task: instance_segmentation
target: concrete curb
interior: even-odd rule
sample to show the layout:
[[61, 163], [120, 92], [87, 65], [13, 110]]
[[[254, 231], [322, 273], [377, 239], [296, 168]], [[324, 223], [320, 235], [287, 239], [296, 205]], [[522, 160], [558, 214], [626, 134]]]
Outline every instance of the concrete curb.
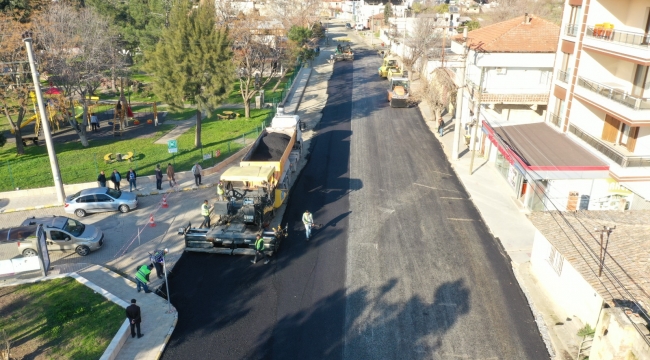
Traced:
[[[127, 302], [126, 302], [109, 292], [86, 279], [74, 271], [73, 273], [62, 274], [18, 281], [8, 284], [0, 284], [0, 287], [7, 287], [35, 283], [68, 277], [75, 279], [78, 282], [98, 293], [108, 300], [123, 308], [128, 306]], [[107, 347], [100, 359], [101, 360], [114, 360], [128, 337], [130, 325], [126, 319]], [[168, 336], [165, 343], [167, 343], [169, 336]], [[175, 323], [177, 320], [177, 315], [176, 317]]]
[[[298, 110], [302, 101], [304, 94], [310, 79], [313, 72], [313, 67], [310, 67], [309, 73], [307, 76], [307, 78], [303, 87], [302, 85], [302, 90], [300, 91], [300, 95], [295, 106], [295, 108], [294, 112], [295, 114]], [[294, 95], [295, 97], [295, 92]]]
[[159, 352], [156, 358], [156, 360], [160, 359], [165, 350], [166, 346], [169, 342], [171, 336], [175, 328], [178, 321], [178, 313], [175, 313], [174, 322], [170, 328], [165, 338], [163, 345], [161, 345]]
[[48, 204], [46, 205], [40, 205], [36, 206], [19, 208], [11, 209], [7, 209], [0, 211], [0, 214], [4, 213], [8, 213], [24, 211], [36, 210], [39, 209], [57, 207], [62, 207], [63, 205], [52, 204]]

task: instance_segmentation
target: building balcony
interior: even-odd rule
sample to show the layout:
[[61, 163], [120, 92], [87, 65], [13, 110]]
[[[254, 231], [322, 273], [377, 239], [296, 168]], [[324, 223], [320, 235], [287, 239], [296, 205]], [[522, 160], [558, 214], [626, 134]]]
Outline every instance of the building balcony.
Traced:
[[590, 103], [594, 106], [602, 109], [607, 112], [615, 114], [633, 123], [638, 122], [636, 125], [642, 125], [647, 123], [650, 118], [650, 99], [631, 96], [628, 92], [613, 84], [604, 84], [579, 76], [574, 94]]
[[569, 81], [569, 71], [558, 70], [557, 75], [557, 80], [558, 80], [564, 83], [568, 83]]
[[621, 167], [625, 168], [636, 167], [650, 167], [650, 156], [635, 156], [627, 154], [623, 148], [617, 149], [617, 147], [602, 140], [596, 138], [586, 133], [586, 132], [572, 124], [569, 124], [568, 131], [574, 135], [595, 150]]
[[574, 24], [568, 24], [564, 26], [563, 33], [564, 35], [572, 37], [576, 37], [578, 32], [579, 26], [580, 25]]
[[549, 93], [549, 89], [539, 86], [535, 86], [519, 88], [514, 88], [510, 87], [506, 88], [493, 87], [489, 87], [481, 89], [471, 81], [467, 79], [466, 83], [471, 96], [476, 100], [484, 104], [513, 104], [544, 105], [548, 104]]
[[605, 29], [593, 26], [587, 26], [586, 35], [583, 40], [583, 44], [587, 50], [593, 50], [620, 57], [622, 55], [629, 57], [632, 60], [650, 60], [650, 45], [649, 47], [650, 36], [642, 32], [635, 32], [610, 29]]
[[554, 113], [549, 113], [549, 122], [557, 127], [561, 127], [562, 122], [562, 118]]

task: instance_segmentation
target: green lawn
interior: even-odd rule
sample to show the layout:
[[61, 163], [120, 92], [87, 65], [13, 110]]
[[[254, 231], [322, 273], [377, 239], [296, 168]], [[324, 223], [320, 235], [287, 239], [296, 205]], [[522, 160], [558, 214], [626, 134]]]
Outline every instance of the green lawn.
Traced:
[[157, 111], [169, 111], [164, 120], [185, 120], [197, 115], [196, 114], [196, 109], [194, 108], [172, 109], [170, 106], [159, 106]]
[[0, 329], [4, 329], [13, 343], [12, 354], [15, 358], [32, 358], [36, 355], [44, 359], [99, 359], [125, 319], [124, 309], [71, 278], [62, 278], [31, 284], [0, 288]]
[[[194, 127], [178, 139], [179, 153], [174, 155], [167, 153], [167, 146], [152, 143], [174, 127], [166, 123], [158, 127], [155, 136], [143, 139], [121, 140], [117, 139], [91, 141], [90, 148], [83, 148], [79, 142], [75, 142], [55, 145], [58, 160], [64, 184], [95, 181], [99, 171], [111, 172], [115, 168], [123, 174], [132, 166], [140, 175], [152, 175], [156, 164], [166, 165], [169, 161], [175, 163], [176, 171], [189, 170], [194, 162], [202, 160], [202, 154], [220, 149], [222, 159], [228, 156], [228, 147], [231, 154], [243, 146], [241, 139], [245, 132], [248, 139], [256, 137], [262, 123], [267, 117], [271, 110], [251, 110], [251, 119], [239, 119], [227, 121], [218, 120], [216, 114], [202, 121], [202, 135], [203, 149], [194, 149]], [[14, 144], [6, 144], [0, 151], [0, 191], [8, 191], [17, 187], [22, 189], [49, 186], [53, 185], [49, 162], [45, 146], [29, 146], [25, 148], [25, 155], [17, 157]], [[126, 153], [135, 152], [134, 161], [105, 164], [103, 158], [106, 153]], [[216, 159], [205, 160], [204, 167], [211, 166]], [[137, 126], [152, 126], [147, 123]]]
[[[281, 84], [277, 88], [275, 92], [271, 90], [275, 87], [275, 86], [279, 78], [275, 78], [268, 83], [264, 86], [265, 94], [265, 99], [268, 103], [275, 97], [279, 98], [285, 88], [286, 84], [293, 74], [293, 71], [288, 71], [286, 75], [282, 80]], [[243, 104], [243, 100], [241, 96], [240, 87], [240, 83], [238, 79], [233, 85], [233, 89], [229, 96], [223, 103], [226, 104]], [[254, 103], [254, 98], [250, 100]]]

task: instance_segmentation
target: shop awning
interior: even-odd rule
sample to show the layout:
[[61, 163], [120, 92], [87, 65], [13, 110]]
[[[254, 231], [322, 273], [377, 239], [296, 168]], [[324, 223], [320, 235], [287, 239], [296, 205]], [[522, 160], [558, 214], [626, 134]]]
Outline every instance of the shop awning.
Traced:
[[482, 124], [484, 131], [490, 140], [511, 164], [523, 169], [529, 176], [537, 180], [548, 179], [588, 179], [609, 178], [609, 165], [590, 153], [572, 140], [567, 136], [556, 131], [544, 123], [535, 123], [519, 125], [492, 127], [484, 118]]

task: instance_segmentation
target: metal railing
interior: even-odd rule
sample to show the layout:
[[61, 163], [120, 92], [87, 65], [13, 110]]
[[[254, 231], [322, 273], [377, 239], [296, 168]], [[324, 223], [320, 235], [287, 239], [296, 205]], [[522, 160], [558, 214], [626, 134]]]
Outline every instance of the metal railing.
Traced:
[[565, 35], [570, 36], [577, 36], [578, 29], [578, 25], [574, 24], [567, 24], [569, 25], [565, 25], [564, 30]]
[[586, 35], [593, 38], [610, 41], [626, 45], [645, 47], [646, 49], [650, 44], [650, 35], [639, 32], [633, 32], [610, 29], [599, 28], [592, 26], [587, 26]]
[[568, 83], [569, 75], [569, 70], [563, 71], [564, 70], [559, 70], [557, 74], [557, 79], [565, 83]]
[[650, 98], [643, 98], [635, 97], [627, 93], [626, 91], [602, 84], [582, 77], [578, 77], [578, 86], [579, 86], [604, 97], [617, 102], [630, 108], [636, 110], [650, 110]]
[[561, 117], [553, 113], [550, 113], [550, 115], [549, 119], [552, 124], [560, 128], [562, 121]]
[[605, 142], [590, 135], [578, 128], [573, 124], [569, 124], [569, 132], [573, 134], [616, 163], [623, 167], [650, 167], [650, 157], [634, 156], [627, 156], [618, 151]]

